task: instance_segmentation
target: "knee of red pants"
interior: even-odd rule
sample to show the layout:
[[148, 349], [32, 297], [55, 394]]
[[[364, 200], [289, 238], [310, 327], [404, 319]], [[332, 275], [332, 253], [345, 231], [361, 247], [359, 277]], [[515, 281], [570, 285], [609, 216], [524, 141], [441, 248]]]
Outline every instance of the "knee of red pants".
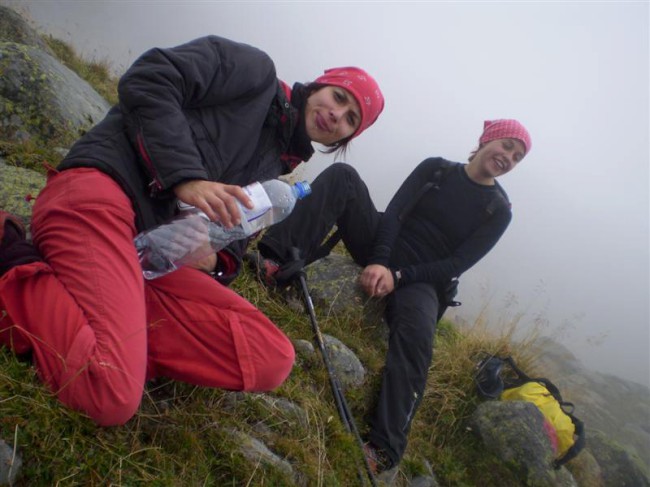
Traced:
[[27, 353], [32, 349], [29, 341], [21, 331], [20, 327], [14, 324], [6, 312], [0, 310], [0, 346], [4, 345], [16, 354], [18, 355]]
[[37, 363], [44, 368], [38, 371], [41, 379], [53, 389], [59, 400], [72, 409], [83, 412], [101, 426], [108, 426], [124, 424], [135, 414], [141, 402], [144, 386], [146, 363], [146, 342], [137, 341], [130, 347], [109, 349], [98, 344], [94, 330], [87, 326], [79, 329], [65, 357], [63, 366], [56, 366], [42, 350], [35, 349]]
[[57, 392], [58, 399], [65, 405], [88, 416], [96, 423], [101, 426], [112, 426], [124, 424], [135, 415], [141, 403], [144, 386], [144, 382], [129, 380], [125, 381], [122, 377], [108, 379], [99, 377], [95, 374], [89, 374], [82, 372], [77, 379], [73, 380]]
[[257, 374], [253, 390], [257, 392], [264, 392], [272, 390], [280, 386], [287, 378], [291, 372], [295, 359], [295, 352], [291, 341], [283, 334], [284, 340], [271, 349], [262, 357], [260, 357], [261, 364], [257, 368]]

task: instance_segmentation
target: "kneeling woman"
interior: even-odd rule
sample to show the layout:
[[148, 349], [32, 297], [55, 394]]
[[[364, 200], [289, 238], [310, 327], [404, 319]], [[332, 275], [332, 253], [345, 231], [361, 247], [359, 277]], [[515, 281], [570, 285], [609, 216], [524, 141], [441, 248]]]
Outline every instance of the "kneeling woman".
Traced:
[[133, 242], [134, 235], [171, 217], [179, 201], [198, 207], [212, 219], [230, 227], [240, 221], [236, 201], [251, 206], [240, 186], [285, 174], [313, 155], [312, 141], [336, 151], [373, 124], [383, 109], [383, 98], [377, 83], [365, 71], [355, 67], [331, 69], [308, 85], [296, 83], [292, 90], [277, 78], [272, 60], [259, 49], [210, 35], [173, 48], [148, 50], [131, 66], [119, 82], [119, 102], [102, 121], [78, 141], [56, 171], [52, 172], [34, 207], [32, 221], [33, 245], [27, 241], [20, 221], [0, 211], [0, 309], [4, 310], [0, 324], [0, 342], [20, 353], [32, 351], [39, 376], [67, 406], [84, 412], [101, 425], [124, 424], [139, 407], [146, 379], [163, 376], [196, 384], [237, 390], [264, 391], [280, 385], [290, 373], [295, 354], [289, 339], [255, 307], [215, 279], [227, 282], [237, 274], [243, 245], [202, 260], [198, 269], [184, 268], [155, 280], [144, 282]]

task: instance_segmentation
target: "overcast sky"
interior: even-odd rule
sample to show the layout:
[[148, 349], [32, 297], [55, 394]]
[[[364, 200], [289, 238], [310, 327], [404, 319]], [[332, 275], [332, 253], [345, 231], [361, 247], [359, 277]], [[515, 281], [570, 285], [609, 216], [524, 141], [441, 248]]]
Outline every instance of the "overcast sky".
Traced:
[[[41, 29], [73, 44], [86, 58], [107, 59], [121, 73], [138, 55], [151, 47], [176, 45], [202, 35], [217, 34], [260, 47], [274, 59], [279, 77], [288, 82], [312, 80], [328, 67], [358, 64], [379, 80], [387, 105], [378, 122], [353, 143], [346, 160], [357, 168], [368, 185], [378, 208], [383, 209], [401, 182], [419, 162], [432, 155], [463, 162], [476, 144], [484, 119], [517, 118], [532, 134], [533, 150], [513, 172], [500, 179], [513, 201], [513, 222], [495, 249], [461, 279], [460, 306], [453, 311], [470, 322], [487, 303], [493, 320], [506, 320], [517, 312], [525, 313], [521, 327], [540, 319], [549, 323], [544, 333], [565, 343], [587, 367], [650, 384], [649, 195], [650, 177], [649, 2], [251, 2], [131, 1], [127, 2], [0, 0], [28, 14]], [[332, 161], [332, 156], [320, 156], [309, 163], [304, 175], [310, 180]]]

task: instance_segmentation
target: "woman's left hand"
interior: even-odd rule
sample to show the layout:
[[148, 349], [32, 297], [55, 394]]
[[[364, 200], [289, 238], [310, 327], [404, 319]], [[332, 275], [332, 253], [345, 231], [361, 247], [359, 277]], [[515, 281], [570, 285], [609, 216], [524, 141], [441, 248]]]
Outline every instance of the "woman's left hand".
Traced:
[[359, 281], [364, 291], [371, 297], [383, 297], [394, 291], [394, 283], [391, 271], [387, 267], [377, 264], [372, 264], [365, 267], [360, 276]]

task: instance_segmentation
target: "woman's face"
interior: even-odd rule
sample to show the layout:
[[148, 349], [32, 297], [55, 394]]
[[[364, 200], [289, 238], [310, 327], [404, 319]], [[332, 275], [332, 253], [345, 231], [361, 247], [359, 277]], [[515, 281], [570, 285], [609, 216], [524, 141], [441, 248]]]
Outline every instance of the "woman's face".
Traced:
[[507, 173], [513, 169], [517, 163], [521, 161], [525, 155], [525, 147], [522, 141], [512, 138], [506, 138], [493, 140], [485, 144], [475, 155], [476, 162], [480, 165], [487, 174], [494, 178]]
[[324, 145], [331, 145], [354, 134], [358, 128], [361, 121], [361, 113], [359, 105], [353, 95], [347, 90], [341, 87], [328, 85], [314, 92], [308, 97], [305, 108], [305, 121], [307, 134], [311, 140]]

